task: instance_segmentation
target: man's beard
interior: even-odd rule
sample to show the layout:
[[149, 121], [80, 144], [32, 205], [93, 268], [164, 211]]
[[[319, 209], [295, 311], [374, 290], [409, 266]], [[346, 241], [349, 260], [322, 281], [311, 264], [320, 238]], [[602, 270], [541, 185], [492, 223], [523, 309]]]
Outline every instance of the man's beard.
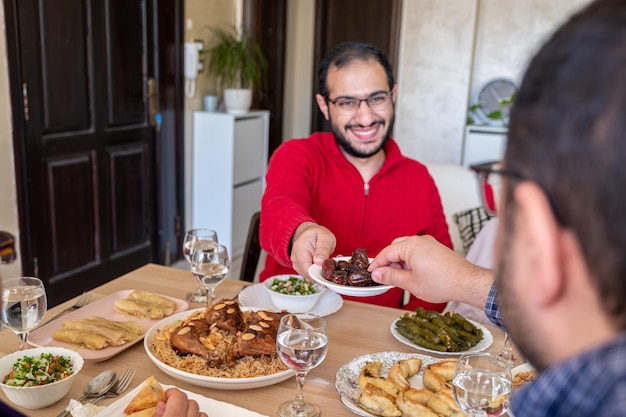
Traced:
[[[361, 158], [368, 158], [373, 156], [383, 149], [390, 137], [390, 133], [393, 127], [395, 119], [395, 114], [392, 114], [388, 127], [379, 146], [369, 152], [363, 152], [355, 148], [346, 138], [341, 132], [336, 124], [333, 122], [332, 117], [329, 117], [332, 131], [339, 146], [348, 154], [354, 157]], [[384, 120], [380, 119], [369, 125], [372, 126], [375, 124], [385, 124]], [[345, 130], [347, 131], [352, 125], [346, 125]]]
[[494, 273], [494, 278], [497, 291], [497, 297], [499, 305], [507, 330], [512, 337], [513, 342], [524, 357], [538, 369], [543, 369], [547, 365], [542, 361], [543, 356], [540, 342], [537, 338], [536, 332], [533, 328], [518, 300], [521, 295], [515, 293], [513, 279], [525, 279], [516, 275], [516, 262], [514, 258], [515, 222], [515, 208], [513, 202], [507, 201], [507, 209], [501, 220], [503, 229], [500, 253]]

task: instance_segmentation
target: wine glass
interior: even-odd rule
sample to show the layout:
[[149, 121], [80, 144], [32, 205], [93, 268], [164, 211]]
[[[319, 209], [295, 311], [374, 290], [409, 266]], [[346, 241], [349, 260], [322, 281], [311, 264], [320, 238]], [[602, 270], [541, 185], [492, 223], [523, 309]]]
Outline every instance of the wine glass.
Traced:
[[2, 286], [1, 314], [0, 319], [4, 325], [12, 329], [16, 334], [20, 341], [19, 349], [22, 350], [26, 349], [28, 345], [28, 335], [31, 330], [38, 325], [46, 313], [47, 307], [47, 301], [45, 289], [43, 283], [40, 279], [31, 277], [21, 277], [3, 281]]
[[278, 412], [279, 417], [314, 417], [322, 415], [319, 405], [304, 401], [303, 389], [305, 378], [309, 371], [320, 364], [325, 358], [328, 347], [328, 338], [327, 327], [324, 319], [315, 315], [304, 313], [300, 314], [289, 314], [282, 317], [277, 334], [277, 352], [282, 361], [296, 372], [296, 395], [294, 400], [287, 401], [280, 405]]
[[460, 356], [455, 371], [453, 382], [453, 393], [456, 401], [462, 410], [472, 417], [495, 417], [503, 415], [508, 411], [512, 387], [512, 375], [509, 362], [501, 357], [496, 353], [471, 353]]
[[512, 366], [515, 361], [514, 353], [513, 351], [513, 347], [510, 335], [507, 330], [505, 331], [503, 347], [499, 355], [504, 359], [509, 362], [510, 366]]
[[223, 281], [226, 277], [230, 268], [230, 265], [227, 248], [223, 245], [214, 243], [213, 245], [202, 247], [196, 247], [191, 256], [191, 271], [203, 289], [205, 296], [207, 306], [211, 305], [214, 298], [214, 288]]
[[[183, 243], [183, 254], [186, 260], [191, 264], [191, 256], [195, 248], [206, 248], [212, 246], [218, 242], [217, 234], [214, 230], [202, 228], [197, 228], [195, 229], [191, 229], [186, 232]], [[199, 303], [206, 303], [206, 293], [204, 288], [199, 282], [195, 290], [186, 294], [186, 299], [188, 302]]]

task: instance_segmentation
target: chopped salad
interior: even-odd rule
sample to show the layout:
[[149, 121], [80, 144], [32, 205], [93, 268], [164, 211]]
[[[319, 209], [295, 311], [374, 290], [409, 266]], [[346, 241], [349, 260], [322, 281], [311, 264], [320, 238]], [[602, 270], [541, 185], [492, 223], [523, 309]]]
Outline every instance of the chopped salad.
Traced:
[[59, 381], [68, 377], [73, 373], [73, 369], [71, 359], [60, 355], [54, 355], [50, 353], [43, 353], [37, 357], [26, 356], [19, 359], [13, 364], [13, 370], [6, 375], [3, 379], [3, 383], [10, 386], [34, 386], [43, 385]]
[[289, 278], [284, 280], [280, 279], [274, 279], [270, 287], [271, 290], [279, 293], [293, 295], [311, 295], [317, 293], [317, 289], [315, 285], [306, 278], [294, 276], [290, 276]]

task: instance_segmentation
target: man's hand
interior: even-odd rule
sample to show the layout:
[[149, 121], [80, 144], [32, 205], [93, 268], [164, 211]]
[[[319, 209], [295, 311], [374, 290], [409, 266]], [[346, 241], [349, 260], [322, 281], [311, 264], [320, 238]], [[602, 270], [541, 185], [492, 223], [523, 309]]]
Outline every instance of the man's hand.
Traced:
[[292, 240], [291, 259], [293, 268], [302, 276], [309, 277], [308, 270], [313, 263], [321, 265], [325, 259], [329, 258], [336, 246], [336, 239], [333, 233], [326, 228], [317, 224], [310, 222], [306, 222], [299, 225], [294, 234]]
[[435, 303], [441, 303], [453, 300], [467, 303], [480, 308], [484, 307], [493, 278], [491, 271], [476, 266], [430, 236], [412, 236], [395, 239], [390, 246], [386, 247], [374, 258], [368, 269], [371, 273], [372, 279], [379, 283], [399, 287], [408, 291], [418, 298]]
[[159, 402], [154, 413], [153, 417], [208, 417], [206, 413], [200, 412], [198, 403], [194, 400], [190, 400], [185, 393], [175, 388], [169, 388], [166, 392], [167, 398], [167, 402]]

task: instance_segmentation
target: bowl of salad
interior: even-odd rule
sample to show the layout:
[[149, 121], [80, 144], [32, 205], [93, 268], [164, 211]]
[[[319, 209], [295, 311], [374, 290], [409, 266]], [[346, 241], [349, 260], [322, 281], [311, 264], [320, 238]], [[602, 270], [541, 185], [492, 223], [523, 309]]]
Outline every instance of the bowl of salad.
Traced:
[[84, 360], [80, 354], [72, 350], [58, 347], [40, 347], [15, 352], [0, 359], [0, 386], [8, 399], [13, 403], [24, 408], [35, 409], [46, 407], [62, 399], [69, 391], [76, 376], [81, 370], [84, 364]]
[[284, 274], [272, 277], [263, 282], [265, 288], [269, 294], [273, 304], [279, 310], [285, 310], [291, 313], [303, 313], [312, 310], [318, 301], [325, 289], [314, 282], [299, 275]]

